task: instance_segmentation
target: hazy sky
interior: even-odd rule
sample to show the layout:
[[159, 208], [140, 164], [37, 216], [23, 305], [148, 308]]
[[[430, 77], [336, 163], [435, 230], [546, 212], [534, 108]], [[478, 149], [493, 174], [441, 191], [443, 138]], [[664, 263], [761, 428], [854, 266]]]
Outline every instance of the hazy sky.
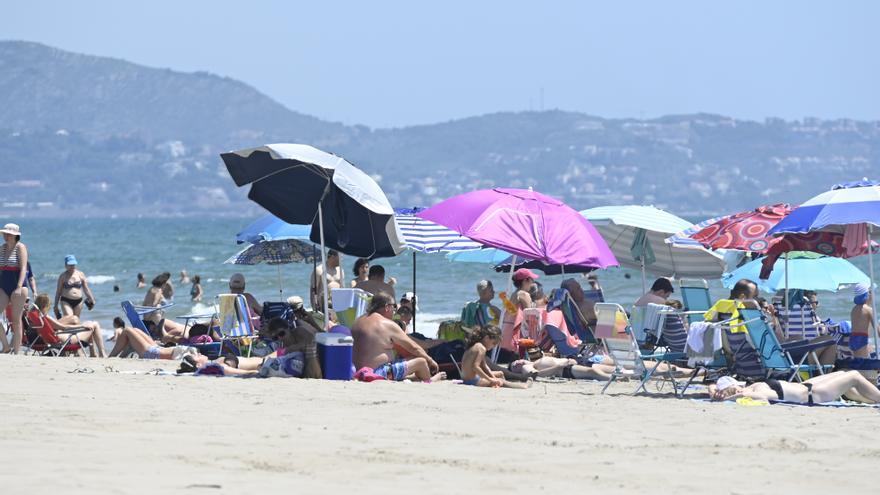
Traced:
[[709, 112], [757, 120], [769, 116], [880, 119], [880, 28], [880, 1], [606, 1], [602, 2], [438, 1], [271, 2], [151, 0], [146, 2], [29, 0], [5, 3], [0, 9], [0, 39], [20, 39], [40, 42], [72, 51], [122, 58], [145, 65], [185, 71], [203, 70], [245, 81], [294, 110], [332, 120], [382, 127], [429, 123], [499, 111], [537, 109], [550, 108], [580, 111], [606, 117], [649, 117], [678, 113]]

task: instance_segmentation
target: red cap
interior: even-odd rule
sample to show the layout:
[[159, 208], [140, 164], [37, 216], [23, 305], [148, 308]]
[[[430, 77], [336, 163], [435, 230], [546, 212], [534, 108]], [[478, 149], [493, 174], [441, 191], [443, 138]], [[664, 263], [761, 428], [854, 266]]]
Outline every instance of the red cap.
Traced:
[[540, 277], [530, 270], [526, 268], [520, 268], [514, 272], [513, 277], [513, 281], [519, 281], [523, 280], [527, 278], [531, 278], [532, 280], [536, 280]]

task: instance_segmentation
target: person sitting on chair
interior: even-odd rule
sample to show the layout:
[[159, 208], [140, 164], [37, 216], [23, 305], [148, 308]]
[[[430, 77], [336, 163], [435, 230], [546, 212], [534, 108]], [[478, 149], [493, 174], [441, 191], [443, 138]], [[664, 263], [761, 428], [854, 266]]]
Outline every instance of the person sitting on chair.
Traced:
[[649, 291], [638, 299], [634, 304], [634, 306], [646, 306], [650, 303], [661, 305], [665, 304], [665, 302], [674, 292], [674, 288], [671, 282], [668, 278], [662, 277], [655, 280]]
[[50, 306], [50, 298], [46, 293], [37, 295], [35, 302], [36, 306], [46, 323], [56, 332], [68, 330], [74, 330], [82, 328], [83, 330], [75, 334], [71, 341], [72, 344], [86, 343], [90, 343], [90, 353], [91, 357], [106, 357], [106, 352], [104, 346], [102, 331], [98, 322], [94, 321], [89, 321], [81, 322], [76, 315], [69, 315], [56, 319], [48, 314]]

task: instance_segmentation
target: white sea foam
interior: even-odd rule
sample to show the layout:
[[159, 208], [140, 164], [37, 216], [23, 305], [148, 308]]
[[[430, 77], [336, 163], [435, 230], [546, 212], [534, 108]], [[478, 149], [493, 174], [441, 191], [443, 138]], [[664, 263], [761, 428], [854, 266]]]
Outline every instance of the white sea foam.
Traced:
[[102, 275], [87, 276], [88, 283], [94, 285], [100, 285], [109, 282], [115, 281], [116, 279], [114, 276]]
[[209, 303], [207, 304], [203, 302], [200, 302], [193, 305], [188, 314], [211, 314], [215, 311], [215, 307]]
[[202, 256], [192, 256], [191, 259], [194, 262], [202, 262], [206, 260], [206, 258]]
[[[461, 315], [445, 313], [434, 313], [418, 311], [416, 314], [416, 326], [415, 331], [424, 335], [429, 338], [436, 337], [440, 323], [446, 320], [457, 320]], [[409, 328], [412, 329], [412, 323]]]

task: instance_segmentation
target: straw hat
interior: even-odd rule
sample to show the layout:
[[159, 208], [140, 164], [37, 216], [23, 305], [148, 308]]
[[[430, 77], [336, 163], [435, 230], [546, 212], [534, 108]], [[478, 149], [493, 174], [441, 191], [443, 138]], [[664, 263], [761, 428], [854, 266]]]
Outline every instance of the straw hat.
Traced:
[[19, 225], [13, 223], [9, 223], [5, 225], [0, 229], [0, 233], [20, 236], [21, 234]]

